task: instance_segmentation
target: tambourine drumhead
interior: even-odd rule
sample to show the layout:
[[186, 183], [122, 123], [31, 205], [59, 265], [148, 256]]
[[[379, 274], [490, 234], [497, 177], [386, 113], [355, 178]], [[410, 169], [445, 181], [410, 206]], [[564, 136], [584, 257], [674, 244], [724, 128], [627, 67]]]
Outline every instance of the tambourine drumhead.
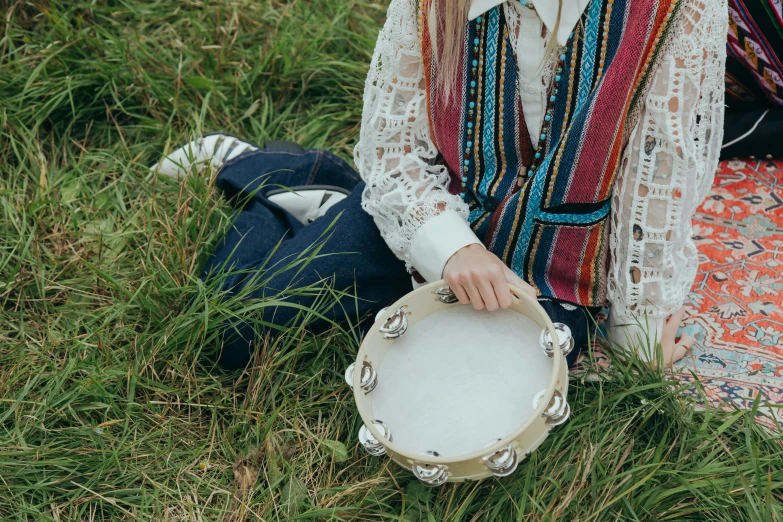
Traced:
[[552, 379], [553, 360], [542, 355], [538, 342], [541, 328], [528, 317], [512, 310], [477, 311], [471, 306], [456, 306], [443, 309], [418, 321], [399, 339], [378, 364], [379, 382], [369, 397], [373, 414], [392, 430], [394, 443], [416, 455], [432, 451], [445, 458], [469, 454], [484, 449], [488, 444], [509, 436], [533, 414], [532, 400], [536, 393], [548, 387]]
[[505, 476], [515, 470], [519, 461], [540, 445], [550, 429], [566, 420], [570, 411], [565, 399], [567, 388], [567, 366], [564, 355], [573, 344], [567, 326], [553, 324], [535, 299], [517, 291], [511, 309], [492, 312], [474, 310], [472, 306], [459, 304], [442, 281], [415, 290], [390, 307], [375, 323], [362, 344], [355, 364], [345, 373], [364, 423], [359, 438], [365, 449], [375, 457], [386, 453], [399, 464], [408, 468], [427, 485], [481, 478], [491, 475]]

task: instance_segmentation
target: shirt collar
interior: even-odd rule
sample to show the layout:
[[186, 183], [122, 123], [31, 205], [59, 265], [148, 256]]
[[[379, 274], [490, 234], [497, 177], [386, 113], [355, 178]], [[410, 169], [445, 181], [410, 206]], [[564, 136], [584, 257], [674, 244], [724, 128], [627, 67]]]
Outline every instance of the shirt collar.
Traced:
[[[569, 35], [574, 29], [590, 0], [562, 0], [563, 4], [561, 16], [561, 22], [557, 37], [558, 42], [561, 46], [566, 44]], [[536, 11], [544, 24], [551, 33], [557, 20], [558, 0], [533, 0]], [[470, 7], [468, 16], [469, 20], [473, 20], [489, 10], [507, 1], [518, 2], [520, 0], [472, 0]]]

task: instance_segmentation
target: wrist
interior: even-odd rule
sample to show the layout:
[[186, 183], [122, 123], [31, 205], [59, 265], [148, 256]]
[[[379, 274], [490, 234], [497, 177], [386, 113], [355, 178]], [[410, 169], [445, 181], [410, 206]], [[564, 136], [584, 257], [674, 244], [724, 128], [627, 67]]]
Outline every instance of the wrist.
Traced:
[[410, 254], [411, 264], [429, 283], [441, 279], [447, 262], [460, 250], [469, 245], [483, 246], [475, 235], [465, 219], [458, 212], [446, 210], [420, 227], [412, 239]]
[[462, 247], [449, 257], [447, 261], [445, 266], [448, 266], [449, 262], [453, 259], [459, 254], [463, 252], [477, 250], [481, 249], [485, 249], [484, 245], [479, 243], [470, 244]]

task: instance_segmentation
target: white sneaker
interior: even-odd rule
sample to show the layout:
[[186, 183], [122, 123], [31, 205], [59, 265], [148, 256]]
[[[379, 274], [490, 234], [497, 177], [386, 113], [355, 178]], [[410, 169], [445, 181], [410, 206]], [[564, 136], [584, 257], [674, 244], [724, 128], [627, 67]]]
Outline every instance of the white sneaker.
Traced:
[[236, 137], [224, 134], [216, 133], [202, 136], [177, 149], [154, 165], [150, 167], [152, 171], [172, 177], [179, 177], [187, 175], [195, 163], [198, 171], [204, 170], [208, 164], [215, 169], [219, 169], [228, 161], [247, 151], [256, 151], [258, 147]]
[[274, 191], [267, 196], [269, 200], [283, 208], [302, 224], [307, 225], [324, 215], [332, 207], [347, 197], [347, 193], [338, 187], [314, 186], [308, 186]]
[[[210, 164], [216, 170], [220, 168], [228, 161], [235, 158], [244, 152], [258, 150], [259, 147], [234, 136], [218, 133], [202, 136], [177, 149], [149, 168], [161, 174], [177, 178], [186, 176], [195, 164], [198, 171], [202, 171]], [[323, 215], [333, 206], [347, 197], [348, 192], [338, 187], [314, 185], [273, 191], [268, 196], [269, 200], [283, 208], [302, 224], [307, 225]]]

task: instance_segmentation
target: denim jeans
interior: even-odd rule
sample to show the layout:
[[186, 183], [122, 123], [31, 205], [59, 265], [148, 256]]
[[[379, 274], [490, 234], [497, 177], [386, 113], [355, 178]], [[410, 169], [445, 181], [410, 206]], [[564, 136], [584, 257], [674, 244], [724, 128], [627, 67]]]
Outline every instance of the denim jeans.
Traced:
[[[335, 322], [356, 322], [357, 317], [365, 317], [388, 305], [412, 290], [412, 283], [403, 263], [389, 249], [370, 216], [360, 207], [364, 185], [357, 174], [346, 162], [326, 151], [311, 149], [303, 153], [270, 149], [260, 149], [242, 155], [226, 164], [217, 176], [216, 184], [236, 210], [232, 226], [218, 246], [205, 268], [204, 278], [223, 270], [229, 274], [223, 281], [224, 289], [236, 291], [242, 288], [256, 271], [263, 270], [273, 275], [264, 288], [255, 289], [246, 296], [250, 299], [273, 295], [287, 288], [317, 285], [324, 280], [337, 291], [350, 290], [359, 297], [347, 296], [337, 301], [324, 315]], [[285, 210], [268, 199], [267, 195], [283, 187], [294, 188], [309, 185], [331, 185], [350, 191], [350, 195], [329, 209], [326, 214], [305, 227]], [[252, 328], [239, 324], [227, 329], [218, 363], [228, 369], [242, 368], [248, 363], [255, 340]], [[264, 320], [282, 326], [290, 325], [300, 310], [286, 305], [264, 311]], [[300, 263], [288, 270], [283, 269], [299, 255], [325, 239], [317, 257], [308, 264]], [[288, 303], [310, 307], [319, 298], [315, 295], [286, 297]], [[308, 329], [317, 331], [330, 325], [325, 319], [315, 319], [308, 323]]]
[[[270, 149], [260, 149], [242, 155], [226, 164], [217, 176], [216, 185], [235, 208], [233, 225], [219, 244], [205, 267], [203, 279], [224, 272], [223, 289], [235, 292], [244, 287], [256, 272], [263, 270], [274, 275], [263, 288], [253, 289], [247, 296], [248, 300], [273, 295], [286, 288], [311, 285], [327, 280], [337, 291], [350, 289], [357, 294], [337, 301], [324, 315], [334, 322], [356, 324], [356, 318], [370, 316], [412, 290], [412, 283], [403, 263], [388, 248], [371, 217], [360, 207], [364, 186], [356, 172], [343, 160], [324, 150], [310, 149], [302, 153]], [[302, 225], [285, 210], [268, 199], [268, 194], [283, 187], [295, 188], [309, 185], [331, 185], [350, 191], [350, 195], [308, 226]], [[252, 328], [245, 324], [236, 324], [226, 330], [218, 363], [228, 369], [242, 368], [249, 362], [256, 339]], [[564, 322], [572, 328], [576, 344], [580, 349], [586, 342], [589, 325], [584, 308], [569, 310], [550, 300], [542, 300], [541, 304], [555, 322]], [[281, 306], [264, 312], [264, 320], [280, 326], [290, 325], [300, 311], [296, 307]], [[279, 269], [326, 237], [317, 258], [288, 270]], [[310, 307], [318, 297], [314, 295], [289, 296], [286, 302]], [[329, 325], [329, 321], [317, 319], [308, 323], [307, 328], [315, 332]], [[568, 359], [571, 364], [579, 353], [576, 348]], [[271, 330], [264, 335], [275, 335]], [[363, 321], [366, 327], [372, 321]]]

